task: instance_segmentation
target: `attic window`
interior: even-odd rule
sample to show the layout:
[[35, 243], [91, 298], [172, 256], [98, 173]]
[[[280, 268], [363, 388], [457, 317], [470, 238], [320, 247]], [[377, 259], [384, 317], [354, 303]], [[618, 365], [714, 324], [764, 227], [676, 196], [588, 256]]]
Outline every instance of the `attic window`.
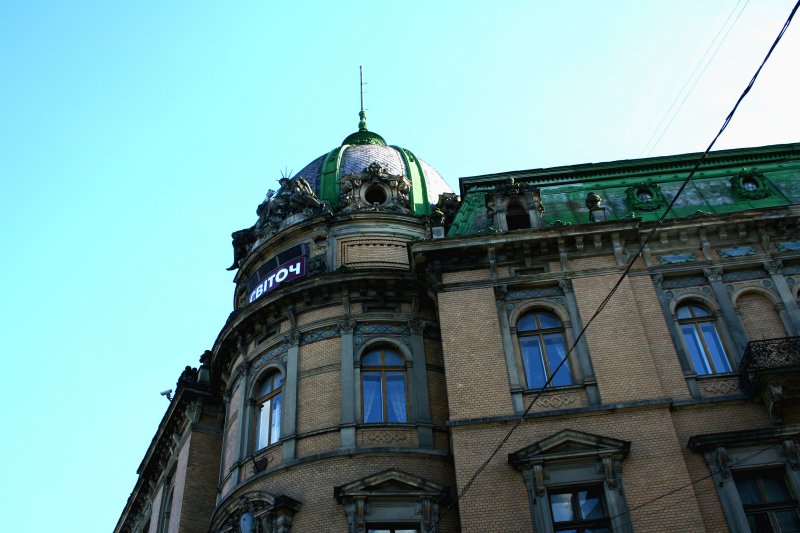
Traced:
[[742, 188], [746, 191], [751, 192], [756, 191], [759, 187], [759, 185], [754, 178], [750, 177], [742, 178]]
[[506, 212], [506, 222], [509, 231], [530, 228], [530, 219], [526, 210], [518, 203], [514, 203], [509, 205]]
[[375, 204], [382, 205], [386, 202], [387, 196], [385, 191], [382, 186], [376, 185], [370, 185], [364, 194], [364, 198], [369, 205], [373, 205]]
[[639, 189], [637, 192], [637, 197], [640, 201], [645, 202], [649, 202], [653, 200], [653, 198], [652, 194], [649, 190], [645, 189]]

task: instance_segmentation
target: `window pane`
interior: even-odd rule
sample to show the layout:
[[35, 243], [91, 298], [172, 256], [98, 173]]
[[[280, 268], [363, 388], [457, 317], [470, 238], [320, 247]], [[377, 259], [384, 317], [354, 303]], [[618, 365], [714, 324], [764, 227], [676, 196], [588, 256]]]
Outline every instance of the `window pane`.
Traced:
[[697, 305], [692, 305], [691, 307], [695, 317], [707, 317], [711, 316], [710, 312], [708, 310], [701, 306]]
[[550, 495], [550, 503], [553, 520], [555, 522], [571, 521], [575, 519], [572, 506], [572, 493], [558, 493]]
[[258, 393], [258, 397], [264, 396], [273, 391], [275, 387], [275, 373], [266, 378], [261, 385]]
[[272, 417], [270, 431], [270, 444], [276, 443], [280, 437], [281, 409], [281, 393], [279, 393], [271, 399], [272, 407]]
[[695, 328], [694, 324], [682, 325], [681, 330], [691, 358], [695, 370], [698, 375], [710, 374], [711, 370], [706, 359], [705, 354]]
[[754, 513], [752, 514], [747, 514], [747, 518], [748, 524], [752, 533], [772, 533], [774, 530], [771, 524], [767, 513]]
[[381, 366], [380, 353], [379, 351], [371, 351], [362, 357], [362, 366]]
[[532, 389], [539, 388], [543, 388], [546, 378], [538, 336], [532, 337], [524, 337], [520, 338], [520, 346], [526, 375], [527, 387]]
[[591, 519], [602, 518], [606, 516], [605, 510], [603, 506], [601, 494], [597, 487], [593, 487], [589, 489], [582, 490], [577, 493], [580, 511], [583, 519]]
[[784, 502], [791, 499], [791, 496], [785, 482], [782, 474], [778, 471], [774, 471], [764, 473], [762, 478], [766, 495], [767, 501], [771, 503], [780, 502]]
[[381, 372], [362, 372], [363, 380], [362, 379], [363, 398], [364, 422], [382, 422], [384, 419], [382, 408]]
[[544, 312], [539, 313], [540, 323], [542, 329], [555, 328], [561, 328], [561, 323], [554, 315]]
[[[563, 340], [563, 336], [559, 333], [544, 336], [545, 349], [547, 354], [550, 371], [553, 372], [564, 359], [566, 354], [566, 351]], [[568, 360], [560, 368], [551, 382], [552, 386], [560, 386], [571, 385], [573, 382]]]
[[795, 510], [788, 510], [784, 511], [777, 511], [774, 513], [781, 532], [795, 532], [800, 531], [800, 521]]
[[607, 527], [594, 527], [592, 528], [587, 528], [583, 531], [586, 533], [612, 533], [611, 529]]
[[676, 310], [676, 314], [679, 319], [691, 318], [691, 314], [689, 308], [690, 307], [685, 305], [680, 307]]
[[401, 356], [396, 353], [387, 350], [384, 353], [384, 364], [387, 366], [404, 366], [404, 360]]
[[707, 346], [715, 368], [717, 372], [728, 372], [732, 371], [730, 364], [726, 356], [718, 335], [715, 326], [712, 322], [707, 322], [700, 325]]
[[735, 480], [736, 487], [743, 505], [754, 504], [762, 503], [762, 497], [758, 486], [757, 479], [752, 477], [737, 477]]
[[271, 402], [269, 400], [258, 405], [258, 424], [257, 447], [259, 449], [266, 447], [269, 443], [269, 422], [270, 406]]
[[405, 380], [405, 372], [386, 372], [387, 401], [388, 419], [389, 422], [407, 422]]
[[534, 316], [535, 317], [534, 313], [530, 313], [523, 316], [518, 323], [517, 328], [518, 331], [529, 331], [537, 329]]

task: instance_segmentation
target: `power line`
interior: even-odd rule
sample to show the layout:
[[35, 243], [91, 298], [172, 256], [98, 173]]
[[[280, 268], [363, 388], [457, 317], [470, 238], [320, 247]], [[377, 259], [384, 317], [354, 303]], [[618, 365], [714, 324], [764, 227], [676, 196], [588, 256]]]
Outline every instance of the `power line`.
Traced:
[[728, 27], [722, 39], [714, 51], [712, 55], [703, 67], [699, 75], [695, 80], [661, 133], [650, 150], [647, 155], [651, 154], [657, 147], [661, 140], [669, 129], [671, 125], [680, 112], [688, 98], [703, 76], [708, 67], [714, 59], [721, 48], [730, 32], [736, 24], [750, 1], [747, 0], [742, 8], [738, 13], [732, 24]]
[[[706, 58], [717, 40], [731, 18], [737, 10], [742, 0], [737, 0], [735, 5], [698, 61], [691, 73], [677, 93], [667, 108], [648, 139], [639, 156], [649, 155], [656, 147], [665, 133], [669, 128], [672, 122], [679, 112], [689, 95], [692, 91], [721, 46], [730, 30], [736, 23], [749, 2], [749, 0], [745, 0], [745, 5], [739, 13], [720, 44], [716, 49], [710, 59], [706, 62], [702, 72], [673, 115], [672, 112], [681, 95], [692, 80], [700, 67], [705, 62]], [[648, 148], [660, 130], [665, 120], [672, 115], [658, 139], [649, 151]]]
[[[772, 53], [790, 25], [792, 20], [800, 5], [800, 0], [798, 0], [789, 15], [781, 30], [772, 44], [757, 70], [741, 94], [719, 130], [703, 153], [697, 160], [664, 212], [654, 224], [641, 244], [636, 254], [632, 255], [622, 274], [589, 320], [584, 326], [569, 349], [543, 386], [537, 393], [526, 408], [489, 456], [474, 473], [457, 496], [442, 512], [431, 527], [435, 527], [441, 520], [463, 497], [480, 474], [497, 454], [529, 413], [535, 403], [550, 384], [591, 324], [609, 302], [628, 274], [659, 226], [661, 225], [694, 175], [732, 119], [740, 104], [752, 88], [761, 71], [769, 59]], [[651, 501], [656, 501], [661, 497], [657, 497]], [[649, 502], [645, 503], [636, 508], [640, 508]]]

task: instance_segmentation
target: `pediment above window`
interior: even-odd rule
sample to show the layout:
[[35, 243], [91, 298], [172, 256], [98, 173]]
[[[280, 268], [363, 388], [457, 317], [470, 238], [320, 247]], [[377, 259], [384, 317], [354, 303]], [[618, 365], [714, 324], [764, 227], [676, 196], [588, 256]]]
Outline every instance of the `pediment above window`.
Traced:
[[612, 438], [569, 429], [565, 429], [546, 438], [509, 455], [509, 463], [517, 469], [533, 463], [562, 460], [571, 461], [591, 457], [612, 457], [618, 460], [622, 459], [628, 454], [630, 447], [630, 442]]
[[378, 497], [404, 497], [427, 498], [440, 498], [447, 494], [447, 488], [414, 475], [394, 469], [390, 469], [335, 488], [334, 493], [338, 501], [342, 502], [348, 499]]

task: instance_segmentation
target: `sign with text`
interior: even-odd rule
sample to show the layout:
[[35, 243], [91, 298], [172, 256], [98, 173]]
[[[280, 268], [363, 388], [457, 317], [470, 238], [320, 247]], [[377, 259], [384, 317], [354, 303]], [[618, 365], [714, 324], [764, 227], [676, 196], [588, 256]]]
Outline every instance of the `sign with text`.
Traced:
[[250, 293], [248, 299], [248, 303], [254, 302], [253, 301], [276, 288], [281, 283], [299, 278], [304, 277], [306, 273], [306, 258], [302, 256], [280, 265], [268, 273], [264, 278]]

